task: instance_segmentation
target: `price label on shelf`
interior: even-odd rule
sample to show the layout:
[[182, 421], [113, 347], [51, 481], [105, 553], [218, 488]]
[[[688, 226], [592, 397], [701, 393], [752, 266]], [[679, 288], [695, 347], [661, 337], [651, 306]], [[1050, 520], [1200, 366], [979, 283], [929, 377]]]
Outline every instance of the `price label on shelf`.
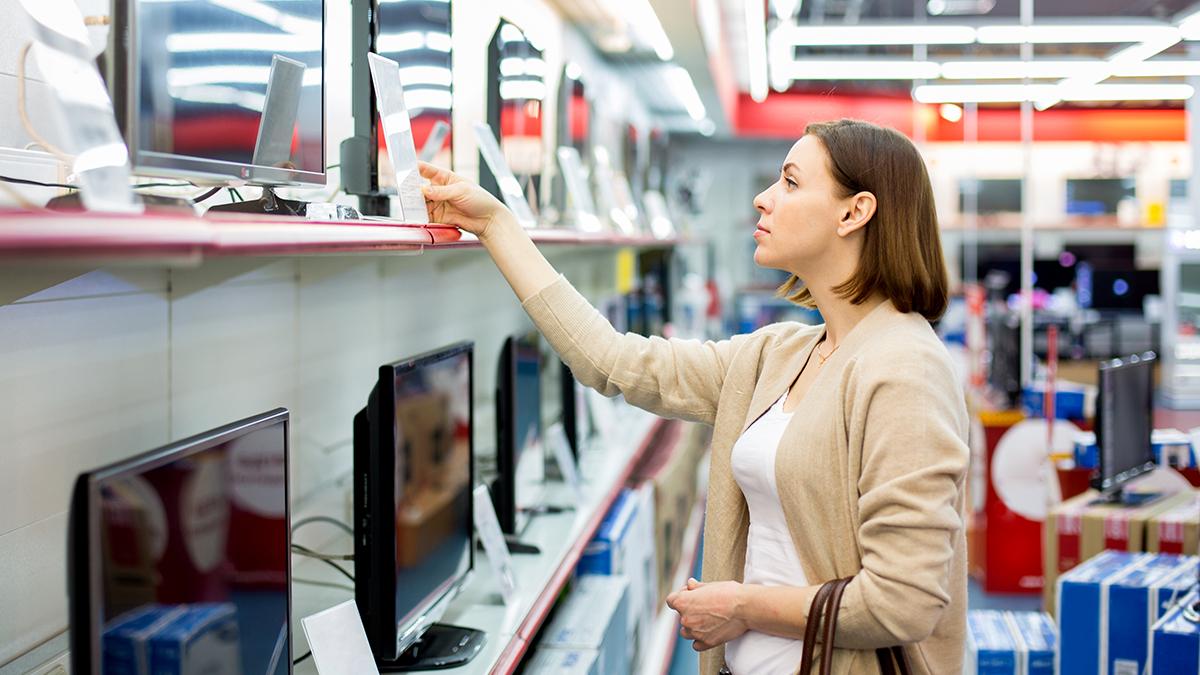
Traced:
[[355, 601], [350, 600], [302, 619], [301, 623], [318, 672], [322, 675], [358, 675], [379, 673]]
[[516, 598], [517, 584], [510, 555], [493, 506], [489, 491], [486, 485], [479, 485], [473, 492], [474, 520], [475, 528], [483, 545], [487, 558], [499, 585], [501, 594], [506, 605], [513, 606]]

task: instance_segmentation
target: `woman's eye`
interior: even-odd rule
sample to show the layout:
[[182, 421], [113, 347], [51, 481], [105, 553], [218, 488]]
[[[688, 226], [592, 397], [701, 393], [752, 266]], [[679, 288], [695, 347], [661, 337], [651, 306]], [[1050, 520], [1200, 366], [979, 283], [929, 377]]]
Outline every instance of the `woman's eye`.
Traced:
[[791, 179], [789, 178], [785, 178], [785, 181], [789, 187], [790, 188], [794, 188], [798, 187], [797, 183]]

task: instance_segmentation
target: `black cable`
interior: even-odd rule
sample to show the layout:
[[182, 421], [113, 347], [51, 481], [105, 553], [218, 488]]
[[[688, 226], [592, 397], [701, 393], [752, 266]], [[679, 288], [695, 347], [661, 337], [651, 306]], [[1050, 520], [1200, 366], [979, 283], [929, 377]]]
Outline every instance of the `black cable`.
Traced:
[[228, 190], [232, 200], [235, 196], [238, 202], [244, 201], [240, 193], [237, 189], [230, 187]]
[[60, 183], [45, 182], [34, 180], [0, 175], [0, 181], [17, 184], [29, 185], [41, 187], [61, 188], [66, 189], [77, 190], [78, 186]]
[[292, 525], [291, 532], [294, 534], [296, 530], [305, 525], [316, 523], [326, 523], [335, 526], [353, 536], [354, 532], [353, 528], [344, 522], [328, 516], [320, 515], [299, 520]]
[[322, 559], [317, 559], [335, 569], [348, 579], [350, 582], [355, 583], [355, 577], [345, 569], [336, 563], [330, 560]]
[[210, 189], [193, 198], [192, 201], [194, 203], [199, 203], [204, 201], [210, 198], [216, 194], [220, 191], [221, 187], [218, 186]]
[[170, 187], [196, 187], [195, 183], [187, 182], [177, 182], [173, 183], [165, 182], [154, 182], [148, 183], [137, 184], [130, 186], [134, 189]]
[[293, 666], [297, 665], [303, 662], [312, 656], [312, 652], [308, 651], [303, 655], [299, 657], [293, 661]]
[[351, 561], [355, 559], [352, 554], [326, 554], [304, 546], [299, 544], [291, 543], [292, 552], [308, 557], [318, 559]]

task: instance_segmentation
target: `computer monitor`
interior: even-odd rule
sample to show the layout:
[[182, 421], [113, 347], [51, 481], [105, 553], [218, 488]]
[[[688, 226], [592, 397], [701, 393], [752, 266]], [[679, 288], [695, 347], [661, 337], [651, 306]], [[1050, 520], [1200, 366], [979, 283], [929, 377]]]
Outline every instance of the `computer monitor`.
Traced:
[[541, 391], [546, 393], [541, 397], [542, 409], [542, 427], [547, 435], [554, 424], [561, 424], [573, 456], [578, 457], [580, 439], [586, 439], [589, 432], [585, 398], [582, 386], [575, 379], [569, 367], [560, 359], [546, 341], [542, 340], [542, 371]]
[[354, 121], [354, 136], [342, 143], [340, 173], [346, 192], [360, 196], [360, 211], [374, 215], [388, 215], [388, 195], [396, 193], [394, 176], [380, 164], [383, 149], [379, 118], [367, 60], [370, 52], [398, 62], [405, 103], [411, 122], [414, 146], [424, 160], [452, 169], [453, 53], [452, 38], [452, 0], [351, 0], [351, 110]]
[[496, 396], [497, 474], [492, 494], [501, 528], [506, 534], [517, 535], [526, 522], [526, 512], [539, 505], [544, 495], [545, 457], [542, 450], [541, 389], [539, 335], [535, 332], [506, 337], [498, 363]]
[[1160, 274], [1158, 270], [1140, 270], [1128, 268], [1116, 269], [1093, 269], [1091, 281], [1091, 307], [1095, 309], [1119, 312], [1142, 312], [1144, 300], [1147, 295], [1158, 295], [1160, 291]]
[[1127, 199], [1132, 199], [1135, 195], [1135, 181], [1131, 178], [1091, 178], [1087, 179], [1066, 179], [1066, 212], [1070, 215], [1093, 215], [1116, 214], [1120, 201]]
[[[256, 673], [279, 675], [292, 672], [288, 471], [288, 410], [279, 409], [251, 417], [80, 475], [75, 484], [69, 511], [68, 574], [70, 656], [73, 673], [88, 675], [140, 671], [138, 663], [175, 672]], [[180, 656], [180, 644], [186, 634], [194, 647]]]
[[1154, 469], [1155, 465], [1151, 442], [1153, 427], [1153, 367], [1157, 357], [1153, 351], [1104, 362], [1099, 365], [1098, 392], [1095, 427], [1098, 450], [1098, 469], [1090, 484], [1108, 501], [1121, 501], [1123, 487], [1131, 480]]
[[[542, 51], [518, 25], [502, 18], [488, 48], [486, 84], [486, 121], [497, 136], [499, 144], [508, 165], [524, 193], [535, 216], [540, 212], [541, 179], [545, 157], [543, 145], [543, 106], [547, 104], [547, 67]], [[479, 163], [480, 184], [498, 198], [502, 198], [497, 180], [481, 155]]]
[[354, 463], [355, 597], [369, 642], [382, 671], [463, 664], [477, 653], [484, 640], [481, 632], [436, 623], [473, 568], [473, 406], [472, 401], [473, 343], [462, 342], [380, 367], [367, 404], [354, 418]]
[[1018, 178], [1008, 179], [984, 178], [986, 179], [960, 179], [959, 184], [959, 212], [965, 214], [967, 197], [974, 189], [976, 196], [976, 212], [980, 215], [1002, 213], [1020, 213], [1022, 209], [1022, 180]]
[[286, 3], [234, 2], [215, 0], [135, 0], [114, 3], [107, 74], [116, 113], [130, 152], [134, 172], [206, 182], [243, 181], [261, 185], [324, 184], [326, 177], [324, 107], [324, 0], [292, 0]]

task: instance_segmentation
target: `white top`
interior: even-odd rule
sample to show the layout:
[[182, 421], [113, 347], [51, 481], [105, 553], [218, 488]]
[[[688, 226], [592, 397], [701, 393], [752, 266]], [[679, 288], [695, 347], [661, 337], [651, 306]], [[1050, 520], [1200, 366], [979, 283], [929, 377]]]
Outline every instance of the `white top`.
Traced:
[[[779, 498], [775, 471], [777, 450], [784, 431], [793, 414], [783, 412], [786, 393], [760, 418], [751, 425], [734, 445], [731, 458], [733, 475], [747, 501], [750, 519], [744, 570], [744, 583], [771, 586], [804, 586], [808, 584], [788, 528]], [[753, 631], [749, 631], [726, 645], [726, 664], [734, 675], [791, 675], [800, 666], [803, 644], [801, 640], [780, 637]]]

